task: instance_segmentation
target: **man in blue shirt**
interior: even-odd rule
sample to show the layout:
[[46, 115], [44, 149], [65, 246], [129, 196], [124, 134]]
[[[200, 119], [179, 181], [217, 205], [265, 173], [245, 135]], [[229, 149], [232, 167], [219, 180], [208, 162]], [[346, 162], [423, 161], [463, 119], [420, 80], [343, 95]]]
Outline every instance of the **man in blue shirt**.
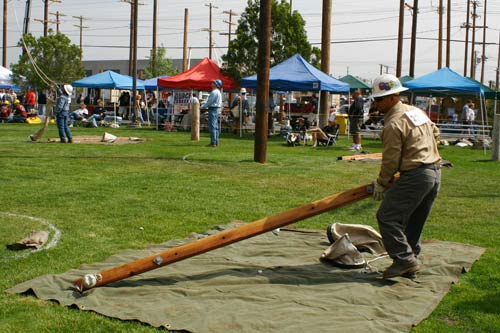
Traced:
[[61, 143], [72, 143], [72, 135], [71, 131], [68, 127], [68, 122], [70, 106], [70, 97], [73, 91], [73, 86], [66, 84], [61, 91], [57, 99], [54, 111], [55, 115]]
[[202, 105], [202, 109], [208, 109], [208, 128], [210, 135], [210, 147], [217, 147], [219, 144], [219, 133], [220, 133], [218, 121], [219, 114], [222, 108], [222, 95], [220, 90], [222, 87], [222, 81], [218, 79], [212, 82], [212, 90], [206, 102]]

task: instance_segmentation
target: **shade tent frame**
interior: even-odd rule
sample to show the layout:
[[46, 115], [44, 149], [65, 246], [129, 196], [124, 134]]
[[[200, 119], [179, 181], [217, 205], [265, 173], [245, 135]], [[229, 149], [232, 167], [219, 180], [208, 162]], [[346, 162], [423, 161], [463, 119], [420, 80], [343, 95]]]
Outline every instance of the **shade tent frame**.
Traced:
[[[290, 92], [297, 91], [309, 91], [314, 92], [327, 91], [331, 93], [349, 93], [350, 89], [349, 84], [334, 78], [318, 69], [308, 62], [299, 54], [296, 54], [291, 57], [276, 65], [270, 68], [269, 77], [269, 89], [273, 91], [286, 91]], [[257, 85], [257, 74], [241, 79], [240, 84], [243, 87], [256, 89]], [[318, 96], [318, 105], [321, 105], [321, 96]], [[316, 117], [316, 121], [319, 125], [319, 111]]]
[[[109, 70], [107, 71], [90, 76], [84, 78], [73, 82], [72, 85], [74, 87], [89, 88], [100, 89], [109, 89], [132, 90], [134, 77], [117, 73], [113, 71]], [[144, 81], [136, 79], [136, 90], [145, 90]], [[114, 115], [115, 123], [117, 118], [116, 109], [116, 103], [113, 103], [114, 109]], [[135, 96], [133, 96], [133, 97], [135, 101]], [[132, 106], [133, 109], [136, 106]]]
[[476, 81], [461, 75], [447, 67], [443, 67], [443, 68], [406, 82], [402, 84], [410, 90], [412, 101], [415, 95], [421, 96], [438, 97], [461, 96], [467, 95], [477, 97], [480, 102], [480, 109], [482, 120], [482, 133], [485, 133], [485, 126], [488, 126], [488, 121], [485, 108], [485, 93], [480, 83]]

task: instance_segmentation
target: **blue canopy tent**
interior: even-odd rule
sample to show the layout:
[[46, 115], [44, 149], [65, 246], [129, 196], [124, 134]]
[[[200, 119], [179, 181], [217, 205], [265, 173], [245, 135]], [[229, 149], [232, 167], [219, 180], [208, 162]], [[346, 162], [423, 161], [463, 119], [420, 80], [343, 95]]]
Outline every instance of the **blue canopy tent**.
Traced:
[[144, 81], [144, 85], [146, 89], [153, 90], [158, 90], [159, 88], [158, 83], [158, 79], [162, 78], [166, 78], [170, 76], [168, 75], [162, 75], [164, 76], [160, 76], [153, 78], [145, 80]]
[[445, 67], [436, 71], [414, 79], [410, 81], [403, 83], [405, 87], [409, 88], [412, 95], [429, 96], [433, 97], [452, 96], [476, 96], [480, 101], [480, 108], [482, 121], [488, 123], [484, 106], [484, 100], [485, 95], [480, 83], [469, 79], [461, 75], [447, 67]]
[[[276, 91], [326, 91], [334, 93], [349, 93], [350, 88], [349, 84], [345, 83], [326, 74], [309, 63], [299, 54], [295, 55], [272, 67], [269, 74], [270, 89]], [[251, 88], [255, 89], [257, 86], [257, 74], [243, 78], [240, 82], [241, 87]]]
[[[133, 89], [133, 77], [116, 73], [108, 70], [104, 72], [93, 75], [73, 82], [72, 85], [75, 87], [97, 88], [120, 89], [124, 89], [128, 90]], [[145, 89], [144, 81], [137, 79], [136, 85], [136, 89], [143, 90]]]
[[[118, 89], [129, 90], [133, 89], [133, 82], [134, 78], [130, 76], [119, 74], [115, 72], [109, 70], [104, 72], [93, 75], [73, 82], [71, 86], [78, 87], [92, 88], [105, 89]], [[144, 81], [137, 79], [136, 84], [136, 89], [141, 90], [145, 90]], [[116, 103], [113, 103], [114, 107], [114, 121], [120, 122], [117, 120], [119, 119], [116, 115]]]
[[[271, 90], [292, 91], [326, 91], [338, 93], [348, 93], [350, 88], [348, 84], [334, 78], [321, 71], [309, 63], [302, 57], [298, 54], [295, 55], [276, 65], [271, 68], [269, 76]], [[243, 78], [240, 83], [241, 87], [253, 88], [257, 87], [257, 74]]]
[[485, 95], [479, 83], [472, 81], [447, 67], [444, 67], [439, 70], [403, 83], [404, 86], [410, 89], [412, 93], [424, 96], [443, 96], [468, 95]]

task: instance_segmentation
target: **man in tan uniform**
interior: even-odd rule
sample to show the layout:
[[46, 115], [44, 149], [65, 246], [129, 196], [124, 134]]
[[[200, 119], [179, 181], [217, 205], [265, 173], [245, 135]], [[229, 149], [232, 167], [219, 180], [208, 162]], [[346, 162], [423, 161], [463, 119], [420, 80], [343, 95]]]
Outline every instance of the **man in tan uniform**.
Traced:
[[[377, 218], [384, 245], [393, 262], [383, 273], [383, 278], [390, 278], [398, 276], [413, 277], [419, 269], [417, 258], [421, 250], [421, 234], [425, 223], [439, 190], [441, 178], [440, 163], [441, 159], [437, 146], [439, 131], [435, 125], [422, 110], [413, 106], [403, 104], [400, 100], [399, 93], [406, 90], [395, 76], [386, 74], [375, 79], [373, 86], [373, 96], [376, 108], [384, 114], [384, 127], [381, 134], [383, 145], [382, 166], [378, 177], [374, 182], [374, 191], [373, 195], [376, 200], [383, 200], [377, 213]], [[394, 181], [394, 176], [397, 172], [401, 173], [399, 180]]]

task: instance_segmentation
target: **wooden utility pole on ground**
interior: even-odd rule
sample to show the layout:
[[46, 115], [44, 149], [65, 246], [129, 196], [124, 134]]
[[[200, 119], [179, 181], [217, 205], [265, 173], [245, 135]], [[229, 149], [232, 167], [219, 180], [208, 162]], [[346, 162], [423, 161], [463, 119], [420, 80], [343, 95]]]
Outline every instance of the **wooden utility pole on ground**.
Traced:
[[487, 27], [486, 23], [487, 9], [487, 0], [484, 0], [484, 5], [483, 24], [483, 38], [482, 47], [481, 66], [481, 77], [480, 79], [481, 83], [484, 83], [484, 70], [486, 58], [485, 52], [486, 38], [486, 31]]
[[267, 146], [269, 98], [270, 85], [269, 81], [270, 65], [271, 29], [272, 7], [272, 0], [261, 0], [260, 5], [260, 14], [259, 21], [260, 33], [258, 37], [257, 74], [256, 114], [254, 153], [254, 162], [266, 163]]
[[[331, 37], [331, 32], [332, 0], [323, 0], [322, 13], [322, 33], [321, 38], [322, 42], [321, 49], [321, 69], [325, 74], [329, 75], [330, 71], [330, 59]], [[320, 92], [319, 119], [319, 124], [318, 124], [321, 128], [327, 125], [329, 116], [330, 106], [330, 100], [328, 91], [322, 91]]]
[[[231, 244], [271, 231], [310, 217], [315, 216], [350, 203], [362, 200], [371, 196], [373, 191], [372, 183], [341, 192], [313, 202], [267, 217], [263, 218], [241, 226], [214, 234], [164, 251], [132, 262], [96, 273], [92, 273], [74, 281], [74, 287], [80, 292], [121, 280], [173, 263]], [[261, 22], [262, 20], [262, 5], [272, 0], [261, 0]], [[271, 11], [271, 6], [265, 9]]]
[[451, 0], [447, 0], [447, 28], [446, 47], [446, 67], [450, 68], [450, 53], [451, 25]]
[[188, 22], [189, 12], [188, 8], [185, 8], [184, 21], [184, 30], [183, 35], [184, 33], [183, 44], [183, 64], [182, 71], [185, 72], [188, 68], [188, 48], [187, 50], [188, 44]]
[[471, 0], [467, 0], [467, 4], [466, 21], [465, 26], [466, 30], [465, 41], [464, 62], [464, 72], [463, 76], [467, 76], [468, 68], [468, 49], [469, 37], [470, 17], [470, 4]]
[[403, 45], [404, 23], [404, 16], [405, 0], [400, 0], [399, 16], [398, 35], [397, 55], [396, 74], [397, 77], [401, 77], [402, 67], [402, 59]]
[[442, 68], [442, 41], [443, 17], [443, 0], [439, 0], [439, 7], [438, 12], [439, 18], [438, 23], [439, 21], [438, 34], [438, 59], [437, 68], [440, 69]]
[[7, 29], [8, 23], [7, 25], [8, 15], [8, 9], [7, 0], [4, 0], [3, 5], [3, 55], [2, 66], [7, 68], [7, 63], [6, 65], [7, 59]]
[[418, 20], [417, 21], [418, 13], [418, 0], [414, 0], [413, 2], [413, 6], [411, 7], [412, 11], [412, 27], [411, 38], [410, 55], [410, 59], [409, 74], [412, 78], [414, 77], [415, 65], [416, 43], [417, 24]]

